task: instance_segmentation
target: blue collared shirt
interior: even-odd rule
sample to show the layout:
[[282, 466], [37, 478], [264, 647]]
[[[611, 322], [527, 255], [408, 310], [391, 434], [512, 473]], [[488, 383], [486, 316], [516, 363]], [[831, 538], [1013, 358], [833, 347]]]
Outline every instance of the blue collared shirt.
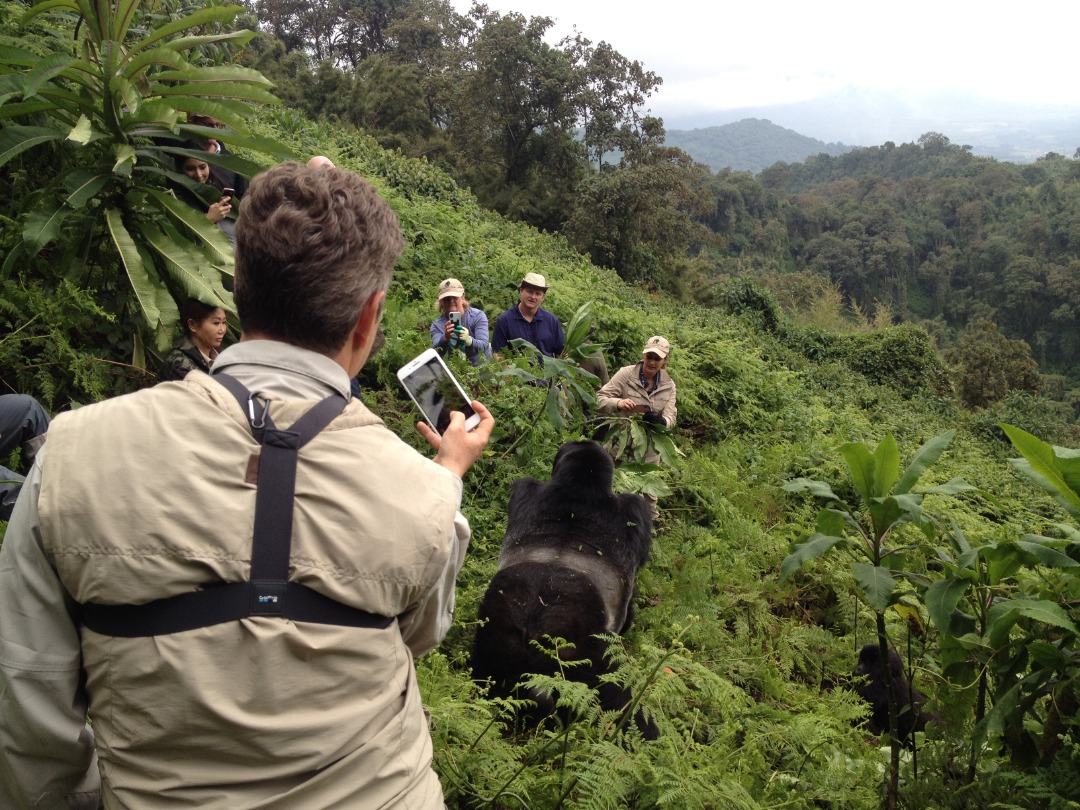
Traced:
[[510, 340], [517, 338], [524, 339], [536, 347], [545, 356], [553, 357], [561, 353], [564, 347], [564, 333], [559, 320], [551, 313], [543, 308], [539, 309], [531, 322], [525, 319], [516, 305], [500, 315], [496, 321], [491, 346], [493, 351], [500, 351], [507, 346]]

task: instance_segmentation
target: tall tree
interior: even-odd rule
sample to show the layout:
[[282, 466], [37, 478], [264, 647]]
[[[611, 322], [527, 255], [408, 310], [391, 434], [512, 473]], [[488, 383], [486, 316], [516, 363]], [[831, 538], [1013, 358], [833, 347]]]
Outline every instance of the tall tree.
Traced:
[[661, 78], [651, 71], [647, 71], [640, 62], [629, 60], [604, 41], [595, 45], [579, 32], [565, 39], [559, 44], [578, 69], [574, 90], [574, 105], [577, 111], [577, 123], [590, 161], [600, 170], [605, 154], [626, 150], [632, 146], [636, 132], [641, 126], [645, 101], [662, 82]]

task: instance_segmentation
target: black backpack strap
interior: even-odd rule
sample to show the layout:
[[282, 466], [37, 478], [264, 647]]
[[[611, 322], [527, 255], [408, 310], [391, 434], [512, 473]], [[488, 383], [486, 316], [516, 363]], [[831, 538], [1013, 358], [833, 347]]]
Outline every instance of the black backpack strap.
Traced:
[[345, 605], [300, 584], [288, 581], [298, 450], [324, 429], [344, 408], [348, 401], [340, 396], [329, 396], [308, 410], [287, 430], [279, 430], [270, 417], [267, 404], [259, 402], [239, 381], [220, 372], [213, 376], [234, 395], [252, 425], [253, 433], [261, 442], [250, 581], [218, 585], [140, 605], [106, 605], [89, 603], [79, 606], [80, 622], [94, 632], [116, 637], [138, 637], [171, 634], [255, 616], [277, 616], [293, 620], [354, 627], [384, 629], [394, 621], [393, 617], [380, 616]]

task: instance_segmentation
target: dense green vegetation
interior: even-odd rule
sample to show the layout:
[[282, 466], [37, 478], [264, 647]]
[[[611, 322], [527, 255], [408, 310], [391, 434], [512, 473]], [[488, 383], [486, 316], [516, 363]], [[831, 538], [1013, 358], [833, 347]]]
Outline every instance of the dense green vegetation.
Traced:
[[[511, 704], [488, 700], [465, 667], [479, 601], [496, 565], [510, 485], [519, 476], [546, 477], [558, 445], [590, 433], [579, 400], [570, 397], [554, 421], [549, 403], [575, 371], [569, 361], [544, 387], [530, 384], [525, 363], [455, 364], [455, 372], [499, 420], [489, 451], [467, 477], [465, 509], [475, 535], [459, 584], [458, 621], [441, 648], [418, 662], [425, 704], [432, 714], [437, 766], [451, 807], [874, 808], [893, 801], [910, 808], [1069, 808], [1080, 802], [1080, 654], [1076, 626], [1080, 592], [1075, 460], [998, 423], [1006, 422], [1054, 444], [1080, 446], [1072, 413], [1034, 390], [1045, 384], [1004, 318], [1042, 287], [1001, 288], [975, 279], [997, 245], [1004, 270], [1032, 252], [1037, 267], [1072, 267], [1068, 234], [1077, 185], [1073, 162], [1054, 157], [1027, 168], [981, 161], [939, 138], [777, 167], [761, 175], [702, 172], [664, 145], [656, 128], [619, 170], [596, 172], [569, 193], [594, 202], [683, 178], [699, 177], [672, 206], [643, 213], [630, 240], [614, 219], [579, 226], [611, 229], [603, 250], [649, 272], [596, 267], [566, 240], [489, 212], [445, 171], [382, 146], [347, 123], [319, 123], [287, 106], [236, 112], [254, 140], [235, 144], [242, 159], [267, 161], [250, 146], [276, 143], [299, 155], [322, 153], [376, 182], [401, 218], [407, 245], [390, 290], [383, 324], [387, 341], [362, 375], [366, 402], [420, 449], [414, 411], [396, 383], [395, 370], [427, 345], [434, 287], [447, 274], [463, 279], [472, 302], [493, 317], [515, 300], [514, 287], [525, 272], [542, 272], [553, 285], [546, 304], [566, 323], [585, 305], [612, 368], [634, 361], [646, 336], [661, 332], [673, 342], [670, 370], [679, 387], [680, 424], [672, 436], [683, 460], [656, 473], [667, 486], [652, 559], [640, 576], [636, 626], [612, 651], [662, 736], [649, 744], [601, 713], [587, 689], [548, 681], [581, 718], [564, 727], [516, 731]], [[0, 382], [60, 410], [150, 384], [155, 359], [137, 348], [152, 332], [109, 234], [71, 230], [4, 263], [0, 308]], [[859, 648], [884, 632], [939, 715], [914, 754], [881, 744], [854, 725], [866, 710], [844, 684]], [[0, 204], [0, 242], [6, 257], [25, 243], [39, 188], [74, 169], [76, 145], [60, 141], [1, 156], [14, 193]], [[10, 107], [33, 101], [28, 75], [66, 87], [59, 63], [41, 67], [4, 57], [0, 71], [0, 140], [22, 144], [12, 126], [58, 127], [64, 111]], [[948, 337], [951, 308], [984, 317], [946, 361], [918, 325], [890, 325], [892, 312], [941, 321], [933, 333]], [[316, 67], [371, 94], [387, 84], [361, 80], [387, 31], [369, 20], [338, 38], [356, 46], [356, 74]], [[936, 314], [911, 253], [916, 242], [972, 285], [967, 298], [946, 285]], [[17, 45], [42, 57], [73, 19], [39, 20]], [[489, 188], [519, 200], [557, 164], [538, 157], [537, 174]], [[691, 228], [702, 189], [710, 189], [716, 212], [695, 215], [718, 239]], [[102, 191], [81, 201], [89, 213], [105, 210], [113, 197]], [[1047, 337], [1063, 365], [1067, 327]], [[138, 25], [161, 26], [176, 9], [163, 3], [158, 20], [137, 16]], [[408, 5], [417, 33], [437, 18]], [[628, 490], [650, 485], [637, 473], [619, 478]], [[431, 142], [454, 136], [448, 125], [430, 130]], [[301, 37], [303, 29], [283, 19], [278, 31]], [[297, 47], [277, 61], [307, 64]], [[12, 6], [4, 6], [4, 32], [13, 32]], [[674, 227], [686, 244], [661, 243]], [[832, 281], [861, 306], [852, 312]], [[1058, 380], [1059, 401], [1074, 382]], [[509, 36], [527, 21], [511, 19]]]

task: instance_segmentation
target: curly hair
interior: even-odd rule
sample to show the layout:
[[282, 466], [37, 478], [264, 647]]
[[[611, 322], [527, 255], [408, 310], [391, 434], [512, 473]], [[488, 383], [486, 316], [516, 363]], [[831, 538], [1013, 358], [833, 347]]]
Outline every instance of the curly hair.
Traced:
[[341, 348], [372, 295], [388, 287], [394, 264], [404, 248], [400, 225], [394, 212], [373, 186], [355, 174], [332, 166], [313, 169], [290, 161], [256, 176], [245, 195], [236, 227], [234, 299], [243, 329], [325, 354], [332, 354]]

